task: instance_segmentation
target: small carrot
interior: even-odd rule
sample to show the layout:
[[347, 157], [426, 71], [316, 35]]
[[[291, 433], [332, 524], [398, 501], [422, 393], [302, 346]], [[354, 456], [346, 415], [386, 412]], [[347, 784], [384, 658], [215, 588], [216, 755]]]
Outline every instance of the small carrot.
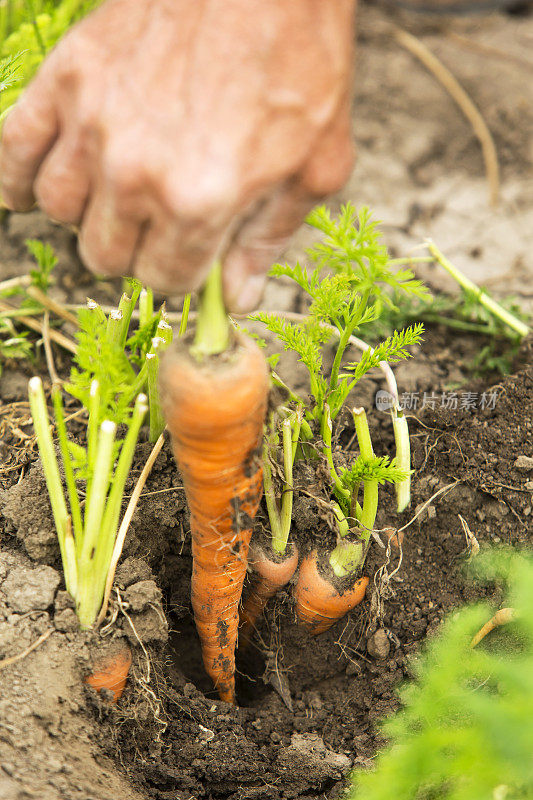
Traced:
[[256, 622], [262, 613], [268, 601], [282, 588], [290, 581], [298, 565], [298, 551], [294, 543], [288, 556], [283, 561], [277, 561], [267, 555], [261, 546], [252, 543], [249, 554], [249, 564], [253, 567], [255, 574], [252, 586], [241, 611], [240, 639], [245, 648], [249, 642]]
[[127, 680], [132, 661], [131, 649], [126, 645], [116, 653], [105, 658], [92, 673], [86, 679], [86, 683], [99, 692], [103, 689], [110, 690], [113, 694], [113, 698], [112, 702], [116, 703], [123, 693]]
[[[194, 354], [187, 350], [182, 340], [167, 350], [162, 360], [160, 372], [161, 401], [176, 458], [182, 477], [190, 510], [193, 562], [191, 598], [205, 666], [223, 700], [235, 704], [235, 652], [238, 630], [238, 609], [247, 567], [247, 559], [253, 520], [258, 508], [262, 492], [261, 443], [269, 386], [266, 363], [261, 351], [253, 341], [241, 335], [235, 336], [232, 347], [226, 349], [227, 337], [219, 336], [223, 343], [211, 346], [207, 322], [213, 322], [214, 314], [208, 315], [209, 297], [207, 293], [200, 308]], [[220, 277], [214, 273], [221, 297]]]
[[317, 558], [317, 551], [313, 551], [303, 559], [300, 567], [298, 580], [294, 592], [296, 603], [296, 612], [300, 622], [307, 626], [311, 635], [317, 635], [326, 631], [336, 622], [363, 600], [369, 580], [368, 577], [362, 577], [350, 588], [340, 593], [330, 580], [319, 573]]

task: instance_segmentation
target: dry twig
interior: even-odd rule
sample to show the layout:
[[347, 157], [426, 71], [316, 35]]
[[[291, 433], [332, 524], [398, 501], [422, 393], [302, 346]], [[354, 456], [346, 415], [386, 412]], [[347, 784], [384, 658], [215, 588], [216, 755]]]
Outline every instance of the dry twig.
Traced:
[[516, 619], [517, 613], [514, 608], [507, 607], [499, 610], [493, 616], [478, 632], [473, 638], [470, 644], [471, 649], [475, 647], [481, 642], [484, 637], [496, 628], [504, 624], [506, 624]]
[[498, 201], [499, 187], [499, 165], [497, 153], [493, 138], [483, 117], [471, 99], [452, 73], [421, 41], [403, 29], [395, 28], [394, 35], [398, 43], [413, 55], [429, 70], [448, 93], [458, 106], [471, 125], [473, 130], [481, 145], [489, 188], [491, 205], [495, 206]]
[[[75, 342], [60, 332], [53, 329], [50, 329], [49, 335], [51, 340], [52, 340], [71, 353], [76, 353], [77, 348]], [[43, 324], [29, 316], [18, 316], [18, 321], [27, 327], [43, 336]], [[16, 308], [4, 300], [0, 300], [0, 311], [16, 311]]]
[[67, 321], [72, 323], [78, 327], [78, 321], [75, 315], [73, 314], [61, 304], [51, 298], [45, 293], [37, 287], [33, 286], [29, 286], [26, 291], [27, 294], [43, 306], [53, 313]]
[[49, 314], [48, 310], [44, 312], [43, 321], [43, 339], [45, 355], [48, 370], [52, 384], [61, 383], [55, 367], [52, 349], [50, 339]]

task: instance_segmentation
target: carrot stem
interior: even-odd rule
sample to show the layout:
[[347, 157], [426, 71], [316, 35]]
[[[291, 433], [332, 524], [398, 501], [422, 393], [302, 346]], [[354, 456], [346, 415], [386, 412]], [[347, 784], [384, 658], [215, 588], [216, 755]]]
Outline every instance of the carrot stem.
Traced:
[[172, 328], [165, 319], [160, 319], [157, 326], [156, 331], [156, 337], [161, 339], [164, 344], [161, 345], [162, 349], [166, 349], [170, 344], [172, 342], [173, 336]]
[[[364, 495], [362, 513], [360, 518], [361, 528], [361, 537], [365, 542], [369, 540], [371, 531], [374, 525], [377, 512], [378, 502], [378, 480], [365, 479], [363, 482], [364, 488]], [[352, 411], [361, 456], [365, 461], [369, 461], [374, 457], [374, 453], [366, 414], [363, 408], [354, 408]]]
[[344, 540], [350, 529], [348, 522], [342, 510], [338, 504], [334, 502], [331, 505], [338, 524], [338, 530], [341, 540], [332, 552], [329, 561], [331, 567], [333, 571], [338, 577], [342, 578], [354, 572], [362, 563], [364, 552], [364, 546], [361, 541], [351, 542]]
[[[357, 533], [362, 541], [354, 542], [341, 541], [331, 553], [329, 562], [335, 574], [339, 577], [344, 577], [350, 574], [362, 565], [367, 547], [377, 514], [379, 485], [377, 480], [364, 479], [363, 483], [364, 487], [364, 496], [362, 509], [358, 517], [359, 524]], [[370, 461], [374, 455], [366, 414], [363, 408], [354, 408], [352, 412], [361, 456], [366, 461]], [[347, 523], [341, 510], [336, 504], [331, 504], [339, 522], [339, 532], [342, 537], [346, 535], [347, 529]], [[352, 504], [354, 500], [352, 495]]]
[[97, 602], [97, 587], [94, 578], [94, 568], [96, 553], [110, 480], [110, 475], [115, 441], [116, 425], [109, 420], [104, 420], [100, 427], [90, 495], [88, 495], [82, 546], [78, 561], [79, 569], [79, 590], [77, 594], [77, 614], [82, 628], [87, 628], [93, 623], [98, 611]]
[[33, 422], [41, 456], [42, 463], [60, 548], [67, 590], [73, 595], [76, 591], [77, 577], [76, 562], [72, 557], [71, 548], [66, 546], [66, 536], [68, 513], [50, 429], [50, 423], [41, 378], [35, 377], [29, 380], [29, 399]]
[[181, 319], [178, 333], [178, 337], [182, 338], [185, 334], [187, 329], [191, 300], [191, 294], [186, 294], [183, 301], [183, 305]]
[[106, 337], [110, 344], [114, 344], [120, 348], [121, 344], [123, 321], [123, 312], [119, 309], [113, 309], [109, 314], [107, 322]]
[[221, 264], [218, 260], [214, 265], [199, 295], [195, 338], [191, 353], [200, 360], [204, 357], [221, 353], [228, 349], [229, 339], [230, 326], [223, 299], [222, 282], [222, 269]]
[[56, 384], [52, 388], [52, 398], [54, 407], [56, 426], [63, 463], [71, 513], [72, 524], [75, 542], [80, 546], [83, 533], [83, 526], [81, 510], [71, 458], [68, 445], [68, 440], [63, 410], [60, 387]]
[[528, 336], [529, 331], [529, 327], [504, 308], [487, 293], [479, 287], [462, 273], [458, 268], [449, 261], [439, 249], [435, 246], [433, 242], [428, 241], [427, 245], [429, 250], [435, 261], [441, 265], [462, 288], [466, 293], [474, 296], [478, 302], [494, 316], [517, 332], [522, 337]]
[[405, 471], [406, 475], [405, 479], [396, 483], [395, 488], [397, 503], [397, 510], [400, 514], [410, 504], [411, 496], [411, 458], [409, 433], [407, 420], [402, 410], [393, 406], [391, 410], [394, 435], [396, 447], [396, 463], [399, 468]]
[[159, 400], [158, 384], [159, 364], [159, 355], [156, 348], [153, 348], [154, 351], [146, 354], [148, 392], [149, 406], [150, 411], [149, 416], [149, 440], [153, 443], [158, 439], [165, 427], [165, 421], [162, 412]]
[[351, 497], [350, 492], [344, 487], [336, 471], [333, 460], [332, 451], [332, 424], [330, 410], [328, 404], [324, 404], [322, 422], [322, 436], [324, 443], [324, 451], [331, 477], [335, 486], [335, 490], [340, 499], [349, 504]]
[[122, 314], [119, 342], [122, 349], [125, 346], [132, 314], [137, 298], [130, 297], [125, 293], [123, 293], [119, 305], [119, 310]]
[[98, 380], [94, 379], [91, 383], [89, 394], [87, 436], [87, 480], [86, 493], [89, 497], [92, 480], [94, 460], [97, 447], [100, 411], [100, 388]]
[[282, 496], [280, 526], [280, 532], [279, 537], [273, 534], [272, 539], [272, 546], [274, 551], [281, 554], [285, 552], [287, 546], [292, 520], [293, 492], [293, 424], [296, 424], [296, 417], [284, 419], [282, 426], [283, 449], [284, 463], [284, 483]]
[[102, 601], [110, 562], [114, 547], [119, 523], [120, 513], [125, 484], [131, 468], [140, 428], [148, 408], [146, 395], [140, 394], [137, 398], [128, 430], [122, 445], [102, 521], [94, 558], [93, 575], [93, 581], [96, 587], [94, 616], [90, 624], [93, 623]]
[[139, 297], [139, 327], [141, 328], [150, 322], [153, 316], [153, 293], [151, 289], [144, 289], [143, 287]]
[[265, 441], [263, 445], [263, 482], [264, 494], [272, 535], [272, 544], [274, 548], [274, 541], [278, 542], [282, 540], [281, 525], [281, 521], [276, 499], [274, 486], [272, 476], [272, 471], [270, 462], [271, 446], [269, 442]]

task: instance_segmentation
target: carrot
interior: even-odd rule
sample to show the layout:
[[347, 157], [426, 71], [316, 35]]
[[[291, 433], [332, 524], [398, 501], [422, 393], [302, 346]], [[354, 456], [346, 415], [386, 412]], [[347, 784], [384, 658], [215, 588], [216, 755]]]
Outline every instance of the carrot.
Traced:
[[240, 617], [241, 622], [240, 633], [242, 644], [246, 647], [250, 639], [257, 620], [263, 612], [268, 600], [287, 584], [292, 577], [298, 565], [298, 551], [294, 543], [288, 557], [279, 562], [274, 560], [267, 555], [261, 546], [252, 543], [248, 559], [256, 574], [250, 591], [243, 605]]
[[112, 702], [116, 703], [123, 693], [127, 680], [132, 661], [132, 656], [130, 648], [126, 645], [117, 652], [106, 657], [91, 674], [86, 679], [86, 683], [99, 692], [103, 689], [107, 689], [113, 693], [113, 697]]
[[232, 349], [222, 354], [198, 360], [180, 345], [169, 348], [162, 359], [160, 375], [161, 399], [176, 459], [181, 472], [191, 516], [193, 565], [191, 598], [205, 666], [223, 700], [235, 704], [235, 651], [238, 629], [238, 608], [247, 567], [247, 559], [253, 520], [258, 508], [262, 492], [261, 444], [269, 383], [265, 359], [255, 343], [239, 334]]
[[369, 580], [365, 577], [360, 578], [352, 587], [341, 593], [336, 588], [331, 581], [319, 573], [317, 559], [317, 552], [313, 551], [301, 562], [298, 580], [294, 592], [296, 603], [296, 613], [301, 623], [307, 626], [311, 635], [317, 635], [326, 631], [336, 622], [363, 600]]

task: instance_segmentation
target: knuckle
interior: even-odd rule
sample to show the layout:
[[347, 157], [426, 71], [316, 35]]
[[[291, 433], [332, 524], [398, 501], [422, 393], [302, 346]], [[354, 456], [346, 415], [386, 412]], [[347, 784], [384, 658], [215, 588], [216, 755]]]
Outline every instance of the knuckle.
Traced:
[[2, 148], [6, 151], [10, 151], [16, 148], [21, 139], [21, 127], [18, 114], [17, 109], [13, 109], [6, 118], [3, 125], [1, 137]]
[[237, 194], [234, 177], [223, 167], [213, 165], [210, 169], [200, 168], [192, 174], [188, 171], [177, 175], [166, 176], [162, 179], [160, 188], [162, 204], [171, 214], [184, 220], [193, 222], [200, 220], [216, 228], [220, 227], [227, 215], [227, 209], [233, 205]]
[[81, 258], [84, 263], [91, 271], [110, 276], [119, 275], [124, 273], [124, 259], [121, 252], [117, 249], [103, 243], [99, 237], [95, 236], [88, 237], [82, 233], [79, 237], [78, 244], [78, 250]]

